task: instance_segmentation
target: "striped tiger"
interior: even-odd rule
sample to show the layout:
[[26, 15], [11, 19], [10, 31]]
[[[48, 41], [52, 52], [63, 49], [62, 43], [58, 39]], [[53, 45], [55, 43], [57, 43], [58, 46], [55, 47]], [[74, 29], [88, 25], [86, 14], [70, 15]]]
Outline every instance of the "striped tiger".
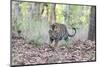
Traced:
[[55, 23], [51, 25], [50, 26], [49, 35], [50, 39], [50, 43], [52, 43], [54, 40], [56, 45], [59, 43], [57, 42], [63, 39], [66, 41], [68, 38], [68, 37], [72, 37], [75, 36], [76, 32], [76, 29], [77, 28], [72, 28], [75, 32], [75, 33], [72, 34], [72, 35], [68, 33], [68, 31], [65, 25], [63, 24]]

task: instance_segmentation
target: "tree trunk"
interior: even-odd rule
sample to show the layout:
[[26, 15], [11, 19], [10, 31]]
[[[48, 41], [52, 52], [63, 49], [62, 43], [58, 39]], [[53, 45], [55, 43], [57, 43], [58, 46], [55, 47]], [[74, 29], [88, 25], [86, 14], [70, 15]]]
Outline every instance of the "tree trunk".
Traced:
[[15, 32], [17, 30], [17, 26], [16, 26], [18, 22], [16, 21], [20, 19], [20, 9], [18, 1], [16, 4], [16, 2], [14, 3], [13, 1], [12, 13], [12, 20], [13, 18], [12, 23], [12, 28]]
[[32, 13], [32, 19], [34, 19], [36, 21], [40, 21], [40, 3], [34, 3], [31, 5]]
[[96, 40], [96, 8], [97, 7], [93, 6], [91, 8], [90, 20], [89, 29], [88, 35], [88, 39], [94, 41]]
[[56, 17], [55, 10], [56, 4], [52, 4], [50, 8], [51, 8], [50, 11], [50, 18], [49, 23], [52, 24], [56, 22]]
[[41, 10], [40, 9], [41, 13], [41, 21], [44, 22], [48, 22], [48, 11], [49, 13], [48, 8], [48, 4], [46, 3], [41, 3], [41, 8], [40, 6]]

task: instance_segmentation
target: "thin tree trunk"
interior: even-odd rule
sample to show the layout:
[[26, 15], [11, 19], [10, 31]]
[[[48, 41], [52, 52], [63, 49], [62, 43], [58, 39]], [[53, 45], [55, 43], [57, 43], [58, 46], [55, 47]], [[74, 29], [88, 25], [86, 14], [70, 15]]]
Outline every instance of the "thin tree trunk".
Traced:
[[12, 22], [12, 26], [13, 28], [12, 29], [16, 31], [17, 30], [17, 26], [16, 26], [18, 22], [16, 21], [20, 19], [20, 9], [18, 1], [17, 3], [13, 3], [12, 14], [12, 20], [13, 18]]
[[56, 4], [52, 4], [51, 6], [50, 13], [50, 22], [49, 20], [50, 24], [52, 24], [56, 22], [56, 13], [55, 12]]
[[34, 16], [32, 16], [35, 21], [40, 21], [40, 3], [34, 3], [36, 4], [32, 4], [32, 7], [33, 10], [32, 13], [33, 11], [32, 15]]
[[97, 7], [93, 6], [91, 8], [90, 21], [89, 28], [88, 39], [94, 41], [96, 39], [96, 35], [95, 37], [96, 33], [95, 35], [96, 31], [96, 8]]

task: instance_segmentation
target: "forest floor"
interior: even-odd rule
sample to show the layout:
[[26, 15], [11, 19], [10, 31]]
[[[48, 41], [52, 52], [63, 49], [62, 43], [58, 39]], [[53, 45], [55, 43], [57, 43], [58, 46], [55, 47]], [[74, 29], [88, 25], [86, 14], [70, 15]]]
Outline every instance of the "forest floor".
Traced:
[[42, 64], [53, 63], [57, 63], [70, 62], [74, 62], [89, 61], [95, 61], [96, 59], [96, 54], [95, 56], [96, 52], [96, 45], [94, 41], [87, 40], [83, 42], [84, 41], [79, 40], [74, 43], [73, 43], [68, 47], [69, 46], [64, 46], [57, 48], [59, 47], [54, 48], [54, 49], [49, 46], [46, 43], [39, 47], [37, 47], [31, 44], [25, 43], [25, 40], [21, 38], [12, 38], [11, 43], [11, 49], [12, 65], [21, 65], [36, 64]]

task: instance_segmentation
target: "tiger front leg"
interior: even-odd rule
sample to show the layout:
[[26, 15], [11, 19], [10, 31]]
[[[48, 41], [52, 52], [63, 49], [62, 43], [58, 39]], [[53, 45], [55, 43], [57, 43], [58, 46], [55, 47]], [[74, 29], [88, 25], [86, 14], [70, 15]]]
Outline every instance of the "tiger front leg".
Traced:
[[48, 45], [53, 47], [54, 43], [54, 40], [51, 36], [50, 39], [49, 44], [51, 45]]
[[53, 42], [55, 40], [50, 37], [50, 39], [49, 43], [52, 44]]
[[56, 39], [55, 42], [54, 47], [58, 47], [58, 41], [60, 40]]

